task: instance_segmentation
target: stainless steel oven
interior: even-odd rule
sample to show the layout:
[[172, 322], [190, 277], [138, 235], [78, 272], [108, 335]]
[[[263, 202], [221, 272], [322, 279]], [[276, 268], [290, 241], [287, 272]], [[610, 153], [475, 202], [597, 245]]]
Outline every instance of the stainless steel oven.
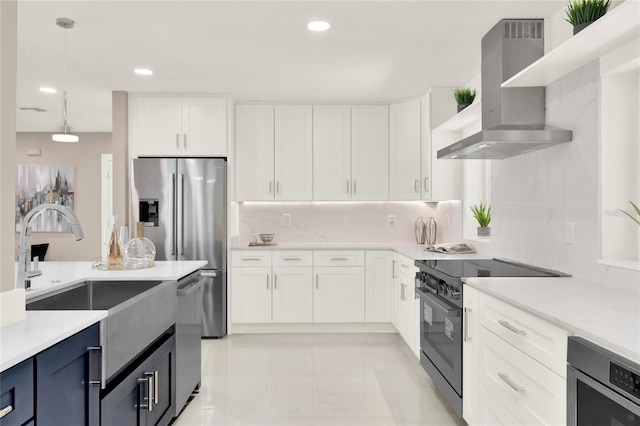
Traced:
[[567, 425], [572, 426], [599, 426], [603, 425], [618, 426], [640, 426], [640, 365], [611, 352], [582, 338], [570, 336], [568, 344], [567, 405]]
[[420, 330], [421, 364], [436, 384], [447, 401], [458, 415], [462, 416], [462, 309], [452, 304], [427, 287], [420, 287], [415, 289], [420, 298]]

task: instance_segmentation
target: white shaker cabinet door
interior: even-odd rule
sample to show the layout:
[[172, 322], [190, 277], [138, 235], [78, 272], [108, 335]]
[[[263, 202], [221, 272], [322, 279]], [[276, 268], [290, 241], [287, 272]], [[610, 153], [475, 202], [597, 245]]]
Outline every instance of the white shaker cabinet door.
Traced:
[[422, 184], [421, 175], [421, 99], [390, 105], [390, 148], [389, 152], [390, 174], [390, 200], [421, 200], [421, 188]]
[[400, 324], [399, 319], [401, 304], [402, 303], [401, 296], [401, 289], [400, 285], [398, 255], [397, 253], [393, 252], [392, 255], [392, 264], [391, 268], [392, 282], [391, 307], [391, 321], [396, 330], [400, 331]]
[[131, 124], [132, 132], [132, 155], [155, 156], [175, 156], [181, 154], [182, 128], [181, 97], [140, 96], [134, 98]]
[[274, 107], [270, 105], [236, 105], [236, 201], [245, 201], [273, 200], [275, 188], [274, 177]]
[[351, 141], [352, 159], [351, 163], [352, 187], [352, 200], [379, 201], [389, 199], [389, 111], [388, 105], [358, 105], [351, 107], [351, 120], [352, 134]]
[[366, 258], [365, 281], [365, 322], [391, 322], [392, 318], [392, 302], [395, 302], [392, 297], [392, 253], [388, 251], [366, 251]]
[[313, 272], [311, 267], [273, 267], [273, 288], [272, 292], [273, 310], [273, 323], [303, 323], [312, 322], [313, 318], [313, 291], [312, 282]]
[[364, 267], [319, 267], [314, 269], [314, 322], [326, 323], [337, 322], [365, 322], [365, 298]]
[[231, 315], [233, 323], [267, 323], [271, 322], [272, 316], [271, 294], [272, 280], [270, 267], [233, 267], [231, 284], [232, 288], [232, 310]]
[[185, 156], [227, 156], [227, 113], [226, 115], [227, 102], [225, 98], [182, 98], [182, 154]]
[[297, 105], [293, 106], [284, 105], [275, 107], [275, 199], [295, 201], [311, 200], [313, 187], [312, 178], [312, 107], [307, 105]]
[[351, 199], [351, 125], [350, 106], [334, 106], [324, 105], [313, 107], [313, 200], [327, 200], [334, 201]]

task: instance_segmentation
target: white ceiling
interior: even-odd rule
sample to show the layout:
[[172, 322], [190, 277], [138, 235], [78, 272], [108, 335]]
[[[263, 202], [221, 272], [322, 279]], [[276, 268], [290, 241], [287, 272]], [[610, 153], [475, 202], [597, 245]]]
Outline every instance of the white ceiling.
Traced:
[[[550, 17], [566, 5], [566, 1], [480, 1], [300, 1], [21, 1], [19, 5], [17, 107], [41, 107], [48, 110], [44, 113], [17, 111], [17, 131], [57, 131], [62, 125], [62, 93], [50, 95], [39, 92], [40, 86], [51, 86], [68, 91], [68, 121], [74, 131], [111, 131], [111, 91], [229, 94], [240, 100], [367, 102], [395, 100], [420, 95], [433, 86], [460, 86], [480, 73], [480, 39], [501, 18]], [[64, 72], [64, 30], [54, 24], [57, 17], [67, 17], [76, 21], [76, 28], [67, 31], [68, 71]], [[319, 19], [330, 21], [332, 29], [324, 33], [312, 33], [306, 29], [307, 22]], [[156, 72], [152, 77], [137, 76], [132, 72], [135, 67], [150, 67]]]

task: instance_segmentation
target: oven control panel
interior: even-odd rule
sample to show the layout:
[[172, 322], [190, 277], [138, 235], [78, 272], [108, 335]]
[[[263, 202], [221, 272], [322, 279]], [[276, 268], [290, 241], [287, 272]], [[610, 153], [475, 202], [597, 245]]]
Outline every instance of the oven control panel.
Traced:
[[609, 379], [610, 383], [637, 398], [640, 398], [640, 375], [633, 372], [612, 362], [610, 364]]

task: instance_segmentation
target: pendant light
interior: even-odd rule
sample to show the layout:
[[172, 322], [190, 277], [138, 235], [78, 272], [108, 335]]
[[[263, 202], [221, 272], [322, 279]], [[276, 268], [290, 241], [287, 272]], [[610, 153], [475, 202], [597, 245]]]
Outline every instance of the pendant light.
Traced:
[[[65, 89], [64, 94], [64, 100], [63, 109], [64, 125], [62, 129], [63, 133], [60, 133], [52, 135], [52, 140], [56, 142], [74, 143], [79, 141], [79, 137], [70, 133], [70, 128], [67, 124], [67, 93]], [[57, 18], [56, 21], [57, 25], [65, 30], [65, 53], [64, 51], [65, 76], [67, 72], [67, 30], [74, 28], [75, 22], [68, 18]]]

